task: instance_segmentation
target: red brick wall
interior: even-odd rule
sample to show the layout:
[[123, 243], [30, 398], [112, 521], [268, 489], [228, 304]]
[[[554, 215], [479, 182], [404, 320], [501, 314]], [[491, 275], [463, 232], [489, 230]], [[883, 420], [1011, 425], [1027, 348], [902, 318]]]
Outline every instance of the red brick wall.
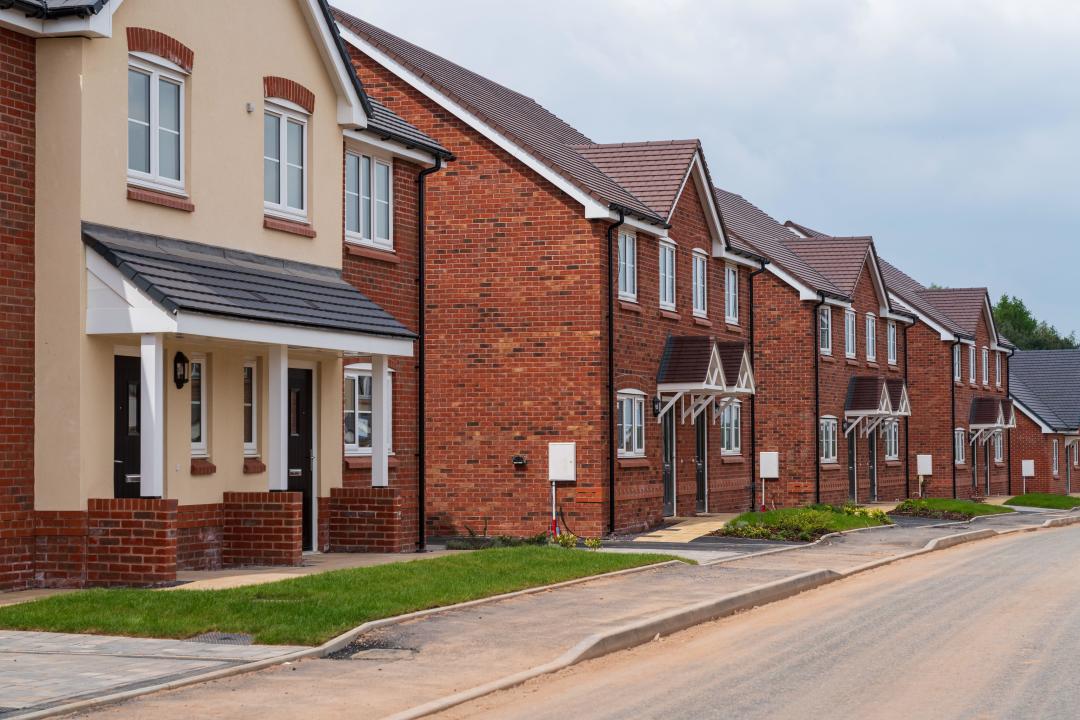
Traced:
[[35, 72], [35, 41], [0, 27], [0, 318], [0, 372], [4, 378], [0, 390], [0, 590], [27, 587], [33, 580], [34, 523], [33, 518], [34, 471], [33, 466], [34, 333]]
[[[604, 313], [601, 257], [606, 227], [583, 220], [582, 209], [526, 167], [367, 58], [358, 54], [353, 56], [362, 80], [373, 96], [449, 148], [458, 158], [444, 170], [428, 178], [427, 255], [428, 328], [427, 339], [428, 506], [429, 528], [437, 533], [463, 534], [466, 526], [495, 533], [532, 534], [546, 529], [550, 511], [546, 468], [547, 442], [572, 440], [578, 442], [579, 488], [603, 488], [606, 473], [603, 405], [604, 363], [601, 340]], [[577, 533], [597, 534], [604, 524], [603, 504], [571, 501], [578, 489], [563, 490], [561, 499]], [[515, 470], [510, 458], [519, 454], [529, 459], [525, 470]]]
[[405, 552], [415, 549], [415, 539], [412, 534], [404, 531], [403, 514], [405, 510], [405, 503], [401, 494], [391, 487], [379, 488], [368, 487], [333, 488], [329, 502], [329, 546], [331, 552]]
[[223, 499], [223, 539], [222, 560], [224, 565], [299, 565], [302, 558], [302, 494], [294, 492], [225, 492]]
[[35, 516], [35, 543], [34, 584], [39, 587], [53, 588], [82, 587], [86, 580], [87, 513], [82, 511], [36, 511]]
[[223, 566], [222, 549], [224, 529], [223, 506], [219, 503], [213, 504], [189, 505], [178, 507], [177, 538], [177, 570], [217, 570]]
[[[1037, 424], [1028, 416], [1018, 410], [1016, 414], [1016, 427], [1012, 432], [1013, 489], [1016, 495], [1026, 492], [1064, 493], [1066, 489], [1066, 476], [1070, 472], [1074, 491], [1080, 485], [1076, 481], [1078, 469], [1070, 467], [1071, 459], [1066, 457], [1064, 436], [1057, 434], [1044, 434]], [[1059, 442], [1059, 471], [1056, 476], [1052, 471], [1052, 442], [1055, 438]], [[1034, 460], [1035, 468], [1035, 475], [1026, 479], [1026, 486], [1022, 473], [1022, 460]]]
[[92, 586], [137, 585], [149, 585], [175, 580], [177, 560], [177, 500], [155, 499], [92, 499], [88, 501], [86, 559], [86, 584]]

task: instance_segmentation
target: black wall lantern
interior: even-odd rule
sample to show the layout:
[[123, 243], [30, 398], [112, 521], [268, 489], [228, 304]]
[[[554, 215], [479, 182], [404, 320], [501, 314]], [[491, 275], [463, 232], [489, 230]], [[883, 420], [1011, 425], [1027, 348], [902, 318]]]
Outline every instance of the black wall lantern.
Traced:
[[182, 389], [190, 380], [190, 362], [187, 356], [181, 352], [177, 352], [174, 356], [173, 364], [174, 374], [174, 381], [177, 389]]
[[652, 411], [654, 417], [659, 417], [662, 408], [661, 405], [661, 400], [659, 396], [654, 396], [652, 399]]

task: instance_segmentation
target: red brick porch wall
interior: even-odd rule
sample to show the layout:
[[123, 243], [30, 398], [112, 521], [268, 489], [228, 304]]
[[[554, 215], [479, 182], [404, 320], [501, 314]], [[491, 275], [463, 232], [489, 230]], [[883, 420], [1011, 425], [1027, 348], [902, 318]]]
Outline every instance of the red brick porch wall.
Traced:
[[157, 499], [91, 499], [88, 504], [86, 554], [86, 586], [149, 585], [175, 580], [177, 561], [177, 500]]
[[222, 550], [224, 531], [223, 506], [219, 503], [181, 506], [178, 510], [177, 535], [177, 570], [217, 570], [223, 566], [223, 554]]
[[415, 537], [407, 531], [402, 516], [407, 504], [399, 491], [391, 487], [379, 488], [370, 487], [332, 488], [329, 503], [329, 543], [331, 552], [406, 552], [415, 549]]
[[300, 565], [302, 557], [302, 494], [294, 492], [226, 492], [223, 498], [223, 529], [222, 560], [224, 565]]

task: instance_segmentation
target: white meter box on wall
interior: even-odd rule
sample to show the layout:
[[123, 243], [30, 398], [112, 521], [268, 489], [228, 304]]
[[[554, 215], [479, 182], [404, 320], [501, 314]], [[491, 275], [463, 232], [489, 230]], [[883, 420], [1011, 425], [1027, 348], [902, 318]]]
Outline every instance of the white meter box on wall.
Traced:
[[576, 482], [576, 442], [554, 442], [549, 444], [548, 462], [549, 470], [549, 482]]

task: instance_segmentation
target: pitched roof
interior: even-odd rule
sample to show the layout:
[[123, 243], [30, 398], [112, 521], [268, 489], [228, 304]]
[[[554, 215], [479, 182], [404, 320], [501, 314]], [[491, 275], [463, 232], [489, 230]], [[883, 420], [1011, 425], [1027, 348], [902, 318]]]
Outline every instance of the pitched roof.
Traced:
[[1010, 395], [1040, 417], [1052, 429], [1062, 431], [1074, 431], [1080, 427], [1080, 350], [1040, 350], [1036, 351], [1016, 351], [1008, 362]]
[[817, 237], [828, 237], [827, 233], [820, 232], [809, 227], [793, 221], [789, 219], [784, 222], [784, 226], [808, 238]]
[[661, 217], [668, 218], [695, 156], [700, 151], [700, 143], [695, 139], [630, 143], [578, 145], [574, 148], [586, 159], [633, 194]]
[[922, 294], [928, 289], [892, 264], [883, 259], [878, 258], [886, 288], [897, 295], [900, 299], [914, 310], [950, 332], [957, 334], [966, 335], [962, 327]]
[[897, 378], [888, 378], [885, 382], [890, 398], [891, 403], [894, 410], [899, 411], [903, 403], [904, 395], [906, 391], [905, 381]]
[[872, 239], [868, 237], [845, 237], [817, 236], [802, 240], [793, 235], [787, 244], [797, 254], [824, 276], [846, 296], [851, 297], [864, 267], [872, 244]]
[[994, 397], [974, 397], [972, 399], [969, 411], [969, 424], [973, 426], [985, 426], [998, 424], [999, 419], [1004, 418], [1004, 413], [1001, 399]]
[[453, 155], [440, 144], [400, 117], [381, 103], [374, 99], [369, 97], [369, 102], [372, 108], [372, 113], [369, 119], [367, 130], [386, 139], [390, 139], [409, 147], [418, 147], [445, 158], [449, 158]]
[[332, 268], [289, 261], [277, 258], [84, 222], [82, 226], [83, 242], [117, 269], [158, 305], [169, 312], [184, 311], [256, 321], [402, 338], [417, 337], [388, 313], [342, 279], [340, 271]]
[[715, 339], [707, 335], [695, 335], [691, 336], [668, 336], [660, 363], [657, 380], [658, 384], [701, 383], [706, 379], [711, 362]]
[[641, 200], [589, 161], [576, 147], [593, 144], [592, 140], [530, 98], [495, 82], [336, 8], [334, 14], [341, 25], [385, 53], [507, 137], [577, 187], [597, 200], [616, 206], [651, 222], [663, 223], [664, 219]]
[[986, 288], [937, 288], [923, 290], [920, 295], [942, 311], [960, 327], [964, 333], [971, 336], [975, 335], [979, 320], [983, 313], [988, 301], [988, 292]]
[[[884, 379], [877, 376], [852, 376], [849, 381], [845, 402], [845, 412], [874, 412], [879, 410], [884, 392]], [[889, 395], [891, 403], [891, 392]]]

